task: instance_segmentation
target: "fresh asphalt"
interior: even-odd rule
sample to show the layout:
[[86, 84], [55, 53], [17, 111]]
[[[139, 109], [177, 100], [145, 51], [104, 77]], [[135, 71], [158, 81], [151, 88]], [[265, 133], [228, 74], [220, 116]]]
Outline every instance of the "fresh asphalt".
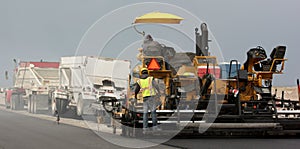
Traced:
[[118, 149], [123, 147], [114, 145], [99, 138], [92, 132], [90, 130], [72, 126], [63, 124], [58, 125], [53, 121], [44, 120], [2, 110], [0, 110], [0, 149], [59, 149], [63, 148], [68, 149], [83, 149], [87, 148], [92, 149], [107, 148]]
[[[61, 148], [68, 149], [121, 149], [125, 147], [115, 145], [111, 143], [106, 141], [94, 133], [92, 130], [80, 127], [78, 127], [62, 123], [58, 124], [53, 120], [46, 120], [18, 113], [19, 112], [13, 112], [6, 110], [2, 107], [0, 110], [0, 149], [63, 149]], [[153, 146], [150, 148], [173, 148], [172, 145], [159, 145], [157, 146]]]
[[[0, 104], [0, 149], [62, 149], [60, 148], [69, 149], [115, 149], [121, 149], [125, 147], [115, 145], [106, 141], [97, 135], [91, 130], [83, 127], [79, 127], [65, 123], [57, 124], [54, 117], [44, 119], [37, 117], [29, 116], [32, 114], [24, 114], [26, 111], [15, 112], [5, 109], [3, 104]], [[243, 138], [237, 137], [231, 138], [217, 137], [192, 137], [194, 138], [188, 137], [174, 138], [160, 145], [151, 147], [152, 148], [189, 148], [194, 149], [205, 148], [219, 149], [217, 148], [228, 149], [248, 149], [256, 148], [254, 149], [262, 148], [266, 149], [270, 148], [274, 149], [289, 148], [299, 148], [300, 145], [300, 141], [299, 137], [287, 137], [283, 136], [279, 137], [265, 138], [261, 137], [259, 138], [253, 137]], [[70, 122], [80, 124], [82, 120], [78, 119]]]
[[[55, 121], [45, 120], [38, 118], [20, 114], [6, 110], [0, 109], [0, 149], [59, 149], [63, 148], [68, 149], [114, 149], [121, 149], [125, 147], [118, 146], [104, 140], [88, 129], [73, 126], [65, 124], [56, 125]], [[190, 148], [194, 149], [199, 148], [225, 148], [236, 149], [267, 148], [277, 149], [286, 148], [298, 148], [300, 145], [300, 139], [291, 137], [287, 138], [286, 137], [274, 138], [257, 138], [253, 137], [249, 138], [241, 138], [237, 137], [233, 138], [191, 138], [188, 137], [182, 138], [173, 139], [159, 146], [155, 146], [150, 148]]]

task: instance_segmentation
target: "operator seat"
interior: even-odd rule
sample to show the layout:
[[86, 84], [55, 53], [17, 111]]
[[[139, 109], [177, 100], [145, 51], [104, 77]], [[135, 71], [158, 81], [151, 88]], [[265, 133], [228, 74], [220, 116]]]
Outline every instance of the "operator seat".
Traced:
[[[285, 55], [286, 50], [286, 46], [279, 46], [275, 48], [274, 48], [271, 54], [270, 53], [271, 60], [278, 59], [283, 59]], [[277, 61], [276, 64], [281, 64], [281, 61]]]
[[[263, 67], [263, 71], [269, 71], [276, 72], [276, 69], [277, 65], [280, 65], [284, 59], [285, 54], [286, 50], [286, 46], [279, 46], [275, 48], [274, 48], [270, 55], [270, 59], [268, 59], [266, 60], [261, 62], [261, 63]], [[274, 64], [272, 68], [272, 66], [273, 62]]]
[[273, 68], [271, 68], [271, 71], [275, 72], [276, 70], [277, 65], [280, 65], [282, 62], [285, 55], [286, 50], [286, 46], [279, 46], [275, 48], [274, 48], [270, 55], [271, 61], [272, 63], [270, 64], [274, 63]]

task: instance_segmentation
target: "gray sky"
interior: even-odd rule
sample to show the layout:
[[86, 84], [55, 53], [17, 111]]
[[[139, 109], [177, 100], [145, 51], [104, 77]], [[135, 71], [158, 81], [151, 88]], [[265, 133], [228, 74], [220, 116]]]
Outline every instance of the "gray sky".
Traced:
[[[122, 11], [122, 15], [116, 13], [113, 19], [105, 21], [105, 17], [95, 28], [94, 32], [88, 35], [96, 34], [93, 36], [85, 36], [93, 38], [94, 44], [79, 44], [90, 27], [98, 20], [106, 14], [110, 14], [114, 10], [126, 5], [143, 2], [140, 0], [131, 1], [117, 0], [112, 1], [94, 0], [85, 1], [79, 0], [53, 0], [49, 1], [31, 0], [0, 0], [0, 47], [1, 53], [0, 64], [0, 86], [12, 86], [11, 75], [14, 65], [13, 58], [25, 61], [38, 61], [41, 59], [48, 61], [59, 61], [59, 57], [75, 55], [77, 48], [86, 50], [79, 50], [76, 54], [85, 55], [97, 55], [101, 49], [102, 45], [115, 33], [117, 27], [129, 25], [135, 17], [140, 16], [143, 11], [170, 11], [187, 19], [183, 23], [193, 25], [187, 16], [177, 9], [150, 6]], [[287, 51], [286, 56], [288, 59], [285, 69], [285, 74], [276, 76], [274, 82], [274, 86], [294, 86], [297, 78], [300, 78], [300, 72], [298, 64], [298, 58], [300, 54], [299, 48], [300, 22], [299, 16], [300, 12], [300, 1], [296, 0], [259, 0], [243, 1], [237, 0], [215, 1], [217, 0], [203, 1], [197, 0], [191, 1], [174, 0], [162, 2], [178, 6], [183, 8], [207, 23], [210, 30], [215, 38], [209, 37], [217, 42], [225, 60], [237, 59], [243, 63], [246, 59], [246, 52], [251, 48], [260, 45], [264, 47], [269, 55], [272, 49], [278, 45], [287, 45]], [[136, 35], [132, 30], [128, 29], [119, 34], [120, 36], [113, 38], [106, 48], [117, 49], [123, 46], [133, 47], [142, 44], [136, 41], [140, 40], [140, 36]], [[146, 30], [154, 26], [137, 26], [154, 34], [154, 38], [162, 39], [174, 43], [180, 48], [194, 50], [192, 45], [188, 41], [182, 40], [180, 44], [177, 37], [172, 35], [171, 30], [166, 29], [167, 34], [162, 35], [161, 32], [156, 32], [152, 29]], [[103, 55], [113, 56], [118, 54], [123, 51], [113, 50], [105, 50]], [[10, 72], [10, 80], [5, 80], [4, 74], [6, 70]], [[195, 27], [199, 26], [192, 26], [187, 32], [192, 35]], [[129, 46], [130, 42], [136, 42], [133, 46]], [[120, 17], [118, 21], [114, 18]], [[178, 27], [189, 27], [184, 25]], [[99, 43], [95, 44], [98, 39]]]

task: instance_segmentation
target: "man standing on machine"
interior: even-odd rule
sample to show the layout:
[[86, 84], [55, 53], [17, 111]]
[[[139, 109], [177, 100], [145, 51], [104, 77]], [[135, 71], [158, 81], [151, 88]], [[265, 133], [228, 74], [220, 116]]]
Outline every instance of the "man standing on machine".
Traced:
[[137, 94], [140, 92], [142, 92], [143, 100], [143, 131], [144, 135], [148, 130], [149, 132], [148, 123], [148, 111], [150, 108], [151, 112], [151, 113], [153, 128], [154, 131], [158, 131], [162, 130], [157, 126], [156, 104], [156, 100], [155, 97], [157, 94], [160, 95], [159, 88], [153, 77], [149, 76], [148, 69], [146, 68], [142, 68], [141, 70], [141, 74], [140, 78], [137, 82], [137, 84], [135, 90], [135, 99], [137, 99]]

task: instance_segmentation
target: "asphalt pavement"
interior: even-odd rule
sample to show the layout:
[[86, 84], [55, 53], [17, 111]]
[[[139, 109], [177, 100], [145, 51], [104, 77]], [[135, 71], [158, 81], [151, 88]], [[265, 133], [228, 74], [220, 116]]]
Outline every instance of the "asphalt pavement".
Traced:
[[[62, 123], [58, 125], [54, 120], [47, 120], [22, 114], [22, 112], [11, 112], [0, 107], [0, 149], [63, 149], [61, 148], [68, 149], [120, 149], [125, 148], [106, 141], [97, 135], [92, 130], [80, 127], [70, 125]], [[153, 146], [150, 148], [173, 148], [168, 146], [162, 145]], [[111, 139], [116, 139], [113, 141], [118, 141], [118, 136], [111, 135]], [[149, 144], [146, 145], [149, 146]]]
[[101, 139], [92, 132], [90, 130], [63, 124], [58, 125], [53, 121], [44, 120], [27, 116], [5, 111], [0, 110], [0, 148], [7, 149], [63, 149], [61, 148], [70, 149], [68, 148], [77, 149], [83, 149], [87, 148], [91, 149], [96, 148], [94, 149], [105, 148], [118, 149], [123, 147], [114, 145]]
[[[55, 117], [42, 114], [31, 114], [24, 110], [22, 111], [12, 111], [8, 109], [5, 109], [4, 105], [0, 103], [0, 149], [70, 149], [113, 149], [118, 149], [127, 148], [123, 146], [129, 146], [132, 142], [140, 144], [136, 147], [151, 146], [151, 148], [180, 148], [197, 149], [201, 148], [208, 149], [206, 148], [217, 149], [259, 149], [261, 148], [266, 149], [270, 148], [274, 149], [289, 148], [299, 148], [300, 144], [300, 140], [296, 137], [286, 137], [284, 136], [268, 138], [244, 137], [236, 137], [232, 138], [226, 137], [192, 137], [174, 138], [157, 146], [153, 146], [152, 147], [151, 142], [142, 142], [141, 140], [133, 141], [130, 139], [127, 140], [117, 135], [105, 133], [106, 139], [111, 139], [108, 141], [99, 136], [91, 127], [87, 127], [85, 122], [81, 119], [75, 119], [63, 118], [61, 119], [62, 123], [58, 125], [55, 121]], [[127, 145], [122, 146], [114, 145], [122, 139], [122, 143], [127, 143]]]
[[206, 138], [202, 137], [200, 138], [178, 139], [173, 139], [163, 144], [166, 145], [172, 145], [175, 147], [179, 147], [185, 149], [298, 149], [300, 146], [300, 139], [293, 137], [277, 137], [279, 138], [273, 137], [266, 138], [260, 137], [262, 138], [248, 137], [236, 137], [232, 138], [220, 137], [210, 137]]

